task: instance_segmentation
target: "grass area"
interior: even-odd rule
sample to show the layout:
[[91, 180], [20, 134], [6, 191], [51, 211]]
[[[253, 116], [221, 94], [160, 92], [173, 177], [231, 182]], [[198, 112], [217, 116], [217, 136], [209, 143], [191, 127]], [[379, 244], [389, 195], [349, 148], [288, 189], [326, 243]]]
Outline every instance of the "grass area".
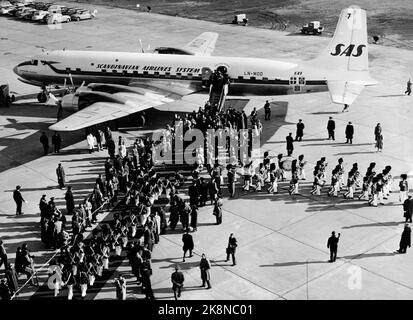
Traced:
[[[413, 49], [413, 0], [383, 0], [379, 1], [363, 0], [230, 0], [226, 1], [218, 0], [196, 0], [190, 1], [156, 0], [147, 1], [133, 0], [77, 0], [77, 2], [126, 8], [136, 10], [145, 10], [147, 6], [151, 6], [153, 12], [175, 16], [212, 21], [219, 23], [230, 23], [234, 15], [240, 13], [247, 14], [250, 26], [294, 32], [299, 31], [301, 25], [313, 20], [320, 20], [325, 28], [325, 35], [331, 35], [334, 31], [341, 10], [351, 5], [358, 5], [367, 10], [369, 36], [377, 35], [381, 37], [381, 44]], [[136, 4], [140, 4], [140, 9], [136, 9]]]

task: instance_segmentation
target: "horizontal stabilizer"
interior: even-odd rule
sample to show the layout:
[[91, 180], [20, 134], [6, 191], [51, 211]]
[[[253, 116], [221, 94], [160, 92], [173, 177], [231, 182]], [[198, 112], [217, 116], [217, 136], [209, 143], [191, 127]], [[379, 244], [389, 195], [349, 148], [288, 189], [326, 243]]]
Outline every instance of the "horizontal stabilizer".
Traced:
[[334, 103], [351, 105], [360, 93], [361, 93], [365, 86], [363, 83], [361, 83], [350, 81], [342, 81], [339, 80], [335, 81], [327, 81], [328, 88], [331, 96], [331, 98]]

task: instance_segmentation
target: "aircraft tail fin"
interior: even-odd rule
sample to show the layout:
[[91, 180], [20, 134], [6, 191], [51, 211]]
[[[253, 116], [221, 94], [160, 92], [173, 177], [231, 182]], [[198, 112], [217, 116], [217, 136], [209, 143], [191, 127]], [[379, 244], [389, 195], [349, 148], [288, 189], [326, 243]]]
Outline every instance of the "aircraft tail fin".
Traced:
[[357, 6], [352, 6], [342, 10], [339, 19], [335, 32], [332, 39], [326, 49], [316, 58], [314, 62], [322, 61], [324, 68], [346, 71], [368, 71], [368, 53], [367, 32], [366, 11]]
[[377, 81], [370, 76], [369, 71], [367, 29], [366, 11], [357, 6], [352, 6], [342, 10], [339, 19], [334, 35], [326, 49], [316, 58], [310, 61], [311, 66], [324, 70], [332, 100], [336, 103], [340, 103], [351, 104], [362, 90], [365, 86], [377, 84]]

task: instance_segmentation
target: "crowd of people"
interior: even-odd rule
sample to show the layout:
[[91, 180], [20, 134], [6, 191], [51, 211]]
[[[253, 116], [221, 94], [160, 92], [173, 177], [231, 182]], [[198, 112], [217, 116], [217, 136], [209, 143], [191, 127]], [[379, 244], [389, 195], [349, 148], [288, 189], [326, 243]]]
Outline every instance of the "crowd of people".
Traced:
[[[73, 298], [75, 289], [79, 289], [81, 298], [85, 298], [88, 289], [94, 286], [96, 279], [104, 279], [109, 273], [109, 262], [126, 255], [133, 275], [148, 300], [155, 299], [151, 283], [152, 270], [151, 259], [154, 247], [160, 240], [160, 236], [170, 230], [175, 230], [180, 222], [183, 235], [183, 262], [189, 250], [189, 257], [193, 256], [194, 243], [190, 232], [197, 232], [199, 208], [210, 204], [218, 226], [223, 220], [223, 190], [226, 170], [226, 183], [229, 197], [235, 197], [237, 176], [243, 176], [242, 191], [264, 191], [273, 194], [279, 193], [279, 184], [289, 178], [288, 193], [293, 196], [300, 193], [300, 182], [306, 180], [307, 162], [303, 154], [293, 158], [293, 141], [302, 141], [305, 127], [301, 119], [297, 125], [296, 137], [287, 136], [287, 157], [282, 154], [272, 158], [267, 151], [259, 163], [252, 161], [244, 162], [237, 160], [223, 166], [218, 163], [219, 158], [215, 150], [207, 166], [207, 176], [204, 170], [205, 156], [191, 167], [192, 180], [188, 189], [188, 201], [181, 194], [186, 178], [179, 170], [170, 176], [163, 176], [154, 168], [153, 149], [159, 142], [147, 138], [137, 138], [129, 148], [125, 140], [120, 135], [116, 145], [109, 127], [105, 130], [95, 129], [86, 133], [89, 152], [106, 149], [109, 155], [104, 164], [105, 175], [98, 174], [91, 193], [76, 205], [72, 186], [68, 186], [65, 195], [66, 213], [58, 209], [52, 196], [48, 202], [44, 194], [39, 201], [41, 233], [41, 239], [47, 249], [57, 250], [49, 276], [57, 275], [54, 285], [56, 296], [62, 287], [66, 285], [69, 300]], [[369, 205], [376, 206], [388, 198], [394, 181], [391, 172], [391, 166], [386, 166], [382, 171], [376, 169], [376, 163], [372, 162], [363, 177], [357, 162], [347, 169], [343, 158], [339, 158], [331, 173], [331, 184], [327, 183], [327, 161], [324, 156], [316, 162], [313, 171], [314, 180], [311, 194], [319, 196], [325, 191], [327, 196], [336, 197], [341, 193], [344, 198], [366, 200]], [[219, 111], [216, 105], [207, 104], [196, 112], [183, 116], [175, 115], [174, 122], [182, 121], [184, 132], [195, 128], [205, 132], [209, 129], [223, 129], [228, 132], [244, 129], [262, 131], [262, 126], [255, 107], [249, 117], [244, 112], [231, 108]], [[4, 247], [0, 241], [0, 257], [10, 275], [0, 285], [1, 290], [8, 286], [11, 296], [17, 292], [17, 273], [26, 274], [30, 285], [35, 285], [34, 278], [33, 257], [25, 244], [17, 249], [14, 267], [8, 262]], [[407, 174], [400, 175], [399, 200], [403, 205], [406, 222], [412, 222], [413, 200], [408, 194]], [[175, 299], [180, 296], [185, 278], [177, 266], [171, 277]], [[211, 288], [209, 271], [211, 264], [203, 253], [200, 265], [202, 285]], [[117, 299], [126, 299], [126, 278], [121, 274], [115, 280]], [[227, 262], [232, 256], [232, 263], [236, 265], [235, 253], [238, 240], [231, 234], [226, 248]], [[106, 205], [109, 209], [114, 206], [113, 219], [98, 224], [98, 215]], [[330, 261], [336, 260], [338, 238], [333, 234], [327, 246], [333, 251]], [[383, 141], [381, 125], [377, 124], [375, 131], [376, 148], [381, 151]], [[21, 214], [21, 205], [24, 201], [18, 185], [13, 196], [17, 205], [17, 215]], [[60, 163], [56, 171], [60, 189], [66, 188], [63, 168]], [[330, 116], [327, 127], [329, 139], [335, 140], [335, 124]], [[169, 145], [175, 138], [174, 127], [167, 125], [162, 138], [170, 136]], [[354, 130], [350, 122], [346, 128], [347, 143], [352, 143]], [[56, 133], [53, 137], [54, 152], [59, 153], [61, 138]], [[43, 132], [41, 139], [45, 154], [49, 151], [47, 138]], [[265, 107], [265, 120], [270, 119], [271, 111], [268, 100]], [[164, 206], [170, 204], [168, 221]], [[66, 215], [71, 216], [71, 228], [67, 224]]]

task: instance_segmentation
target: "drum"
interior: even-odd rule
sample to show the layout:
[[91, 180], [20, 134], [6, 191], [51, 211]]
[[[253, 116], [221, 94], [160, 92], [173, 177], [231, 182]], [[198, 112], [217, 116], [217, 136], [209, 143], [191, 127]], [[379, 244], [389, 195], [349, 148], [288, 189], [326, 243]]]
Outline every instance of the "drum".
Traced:
[[292, 160], [290, 159], [286, 159], [281, 162], [281, 167], [282, 169], [287, 171], [291, 171], [292, 164]]

